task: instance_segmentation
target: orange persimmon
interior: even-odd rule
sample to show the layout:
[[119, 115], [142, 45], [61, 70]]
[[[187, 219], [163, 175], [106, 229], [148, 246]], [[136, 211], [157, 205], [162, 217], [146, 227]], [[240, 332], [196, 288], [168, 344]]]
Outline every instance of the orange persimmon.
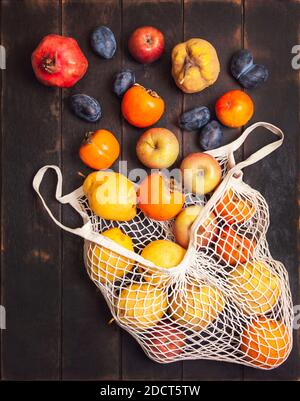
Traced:
[[218, 216], [219, 216], [229, 224], [235, 224], [242, 223], [250, 219], [253, 215], [255, 211], [253, 206], [251, 202], [236, 195], [232, 189], [229, 189], [217, 203], [215, 207]]
[[265, 368], [273, 368], [280, 365], [287, 357], [290, 349], [290, 341], [287, 327], [282, 322], [264, 317], [258, 317], [243, 330], [241, 345], [241, 350], [244, 354], [246, 359], [253, 364]]
[[120, 152], [120, 146], [118, 141], [114, 135], [110, 131], [103, 129], [92, 132], [87, 133], [79, 151], [79, 155], [82, 161], [87, 165], [92, 168], [97, 170], [106, 169], [110, 167], [116, 160], [119, 156]]
[[158, 173], [152, 173], [143, 180], [137, 192], [138, 200], [138, 206], [143, 212], [147, 216], [155, 220], [163, 221], [174, 218], [181, 210], [184, 204], [184, 194], [179, 190], [174, 188], [174, 185], [162, 175]]
[[240, 90], [233, 90], [226, 93], [220, 97], [216, 103], [215, 108], [216, 114], [218, 119], [223, 125], [234, 128], [240, 127], [244, 125], [252, 118], [254, 111], [254, 105], [252, 100], [249, 95], [244, 92]]
[[164, 102], [162, 98], [155, 92], [140, 85], [136, 84], [129, 88], [126, 92], [123, 97], [122, 102], [122, 113], [124, 118], [131, 124], [137, 127], [141, 128], [150, 126], [157, 122], [161, 117], [164, 111]]
[[238, 264], [243, 264], [251, 259], [254, 252], [255, 243], [245, 236], [239, 235], [232, 227], [226, 226], [221, 229], [218, 239], [216, 243], [216, 252], [221, 260], [231, 266], [235, 266]]

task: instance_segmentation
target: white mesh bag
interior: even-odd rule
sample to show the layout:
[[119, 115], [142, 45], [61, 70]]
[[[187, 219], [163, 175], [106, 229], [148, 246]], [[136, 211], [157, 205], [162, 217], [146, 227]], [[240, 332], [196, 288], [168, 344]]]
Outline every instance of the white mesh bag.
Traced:
[[[283, 140], [283, 132], [273, 125], [260, 122], [249, 127], [237, 140], [226, 146], [207, 152], [219, 161], [223, 174], [222, 182], [211, 196], [204, 199], [205, 205], [192, 226], [189, 245], [182, 262], [174, 268], [164, 269], [155, 265], [140, 255], [141, 250], [152, 241], [163, 239], [174, 240], [173, 223], [156, 221], [146, 218], [140, 210], [133, 220], [126, 222], [107, 221], [100, 218], [92, 212], [81, 187], [68, 195], [62, 197], [62, 175], [57, 166], [46, 166], [40, 169], [34, 178], [33, 186], [54, 222], [63, 229], [84, 238], [84, 259], [88, 275], [101, 291], [116, 322], [133, 336], [151, 359], [161, 363], [190, 359], [204, 359], [226, 361], [264, 369], [270, 369], [278, 366], [286, 360], [292, 347], [292, 330], [293, 312], [287, 272], [282, 264], [272, 258], [265, 238], [269, 223], [269, 211], [265, 200], [261, 194], [243, 182], [242, 169], [262, 159], [280, 146]], [[56, 199], [63, 204], [70, 204], [83, 217], [84, 225], [80, 228], [68, 228], [55, 219], [38, 190], [47, 169], [54, 169], [58, 177]], [[265, 127], [277, 136], [277, 140], [257, 151], [244, 161], [235, 165], [233, 154], [243, 143], [249, 134], [258, 126]], [[135, 253], [99, 233], [117, 227], [132, 238]], [[188, 192], [185, 196], [185, 207], [202, 201]]]

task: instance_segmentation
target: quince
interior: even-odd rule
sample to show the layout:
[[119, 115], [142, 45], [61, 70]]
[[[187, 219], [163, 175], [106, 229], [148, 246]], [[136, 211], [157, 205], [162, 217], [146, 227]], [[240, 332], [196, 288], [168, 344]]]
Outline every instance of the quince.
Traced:
[[[91, 270], [90, 274], [93, 279], [104, 284], [112, 283], [123, 276], [133, 268], [134, 261], [95, 243], [90, 242], [87, 254], [88, 260], [88, 264]], [[125, 234], [118, 228], [112, 228], [100, 233], [105, 237], [110, 239], [126, 249], [132, 251], [134, 251], [132, 240], [129, 236]]]
[[148, 283], [133, 283], [121, 291], [116, 304], [117, 315], [122, 323], [138, 329], [146, 329], [155, 325], [163, 316], [167, 308], [168, 303], [167, 300], [167, 294], [161, 289]]
[[247, 314], [264, 314], [270, 311], [276, 304], [280, 295], [280, 282], [278, 277], [263, 261], [253, 261], [243, 265], [239, 265], [230, 273], [229, 282], [234, 295], [238, 303]]
[[104, 219], [119, 221], [127, 221], [133, 219], [136, 214], [136, 207], [137, 199], [135, 189], [133, 183], [124, 176], [124, 175], [110, 171], [98, 171], [88, 175], [85, 180], [83, 186], [83, 190], [88, 200], [90, 208], [95, 214]]
[[178, 87], [185, 93], [192, 93], [199, 92], [211, 85], [217, 80], [220, 70], [220, 65], [215, 48], [207, 41], [199, 38], [194, 38], [179, 44], [174, 47], [172, 51], [172, 75]]

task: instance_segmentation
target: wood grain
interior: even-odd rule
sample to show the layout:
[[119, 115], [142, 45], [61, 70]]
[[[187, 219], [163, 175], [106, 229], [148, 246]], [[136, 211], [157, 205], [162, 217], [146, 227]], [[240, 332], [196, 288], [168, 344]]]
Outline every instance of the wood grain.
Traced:
[[[299, 304], [299, 286], [297, 258], [297, 220], [298, 216], [297, 199], [297, 178], [299, 171], [299, 79], [299, 73], [291, 68], [291, 48], [299, 42], [298, 27], [297, 21], [300, 15], [299, 3], [293, 1], [277, 2], [257, 0], [255, 4], [251, 1], [245, 1], [245, 46], [251, 50], [257, 62], [266, 65], [270, 71], [270, 77], [266, 84], [258, 90], [249, 92], [255, 104], [255, 110], [254, 121], [267, 121], [279, 126], [285, 133], [284, 145], [272, 155], [245, 170], [245, 180], [264, 195], [269, 205], [271, 222], [267, 237], [273, 257], [284, 263], [289, 275], [294, 304]], [[295, 330], [295, 340], [293, 350], [287, 362], [277, 369], [264, 373], [254, 369], [245, 368], [245, 379], [278, 380], [296, 379], [299, 375], [299, 350], [297, 344]], [[245, 156], [274, 139], [261, 128], [245, 142]]]
[[[167, 128], [174, 132], [181, 143], [181, 134], [176, 124], [178, 113], [178, 109], [181, 110], [181, 96], [178, 92], [174, 84], [170, 75], [171, 66], [170, 59], [170, 53], [173, 46], [181, 40], [182, 24], [182, 5], [180, 1], [164, 1], [160, 2], [154, 1], [140, 1], [124, 0], [123, 5], [123, 55], [124, 53], [123, 66], [130, 68], [136, 73], [137, 82], [146, 87], [156, 90], [165, 101], [166, 106], [166, 110], [163, 116], [155, 126]], [[137, 345], [135, 341], [126, 334], [122, 334], [123, 338], [122, 359], [123, 359], [122, 370], [124, 379], [147, 379], [151, 380], [168, 379], [177, 379], [181, 378], [182, 370], [182, 364], [178, 363], [166, 365], [159, 365], [148, 359]], [[153, 64], [144, 66], [134, 61], [127, 52], [127, 43], [129, 36], [133, 30], [142, 25], [152, 25], [164, 32], [166, 50], [164, 56], [159, 60]], [[135, 147], [138, 138], [144, 130], [137, 129], [124, 122], [123, 127], [122, 148], [123, 146], [123, 159], [128, 161], [128, 169], [139, 167], [145, 169], [136, 158]]]
[[[214, 103], [221, 94], [239, 86], [229, 73], [229, 64], [232, 53], [244, 45], [252, 51], [257, 61], [267, 65], [271, 72], [269, 80], [262, 88], [249, 92], [255, 103], [255, 114], [251, 122], [262, 120], [277, 124], [286, 132], [284, 146], [271, 156], [245, 171], [245, 180], [264, 195], [270, 207], [271, 221], [268, 237], [273, 256], [285, 263], [289, 273], [294, 303], [299, 304], [299, 274], [297, 270], [297, 176], [299, 172], [299, 73], [291, 68], [291, 47], [299, 43], [298, 24], [300, 9], [299, 1], [255, 0], [161, 0], [1, 0], [1, 43], [7, 49], [7, 68], [2, 74], [1, 130], [2, 134], [1, 245], [1, 302], [7, 309], [7, 330], [1, 332], [1, 378], [12, 380], [60, 379], [81, 380], [162, 380], [295, 380], [299, 378], [299, 350], [295, 331], [295, 345], [288, 361], [280, 368], [266, 372], [232, 364], [209, 361], [188, 361], [165, 365], [156, 364], [148, 359], [133, 338], [115, 324], [109, 326], [110, 313], [103, 298], [86, 274], [83, 262], [83, 241], [75, 236], [64, 233], [51, 222], [30, 186], [36, 170], [46, 164], [57, 164], [63, 168], [63, 192], [68, 193], [83, 183], [78, 171], [86, 175], [91, 171], [79, 160], [78, 149], [85, 132], [105, 127], [115, 133], [122, 145], [122, 160], [127, 160], [129, 170], [142, 166], [135, 156], [136, 141], [143, 131], [128, 125], [121, 117], [119, 100], [112, 92], [111, 85], [114, 74], [123, 68], [132, 68], [139, 83], [157, 91], [165, 100], [166, 112], [156, 126], [166, 127], [176, 134], [181, 145], [181, 152], [176, 167], [184, 154], [200, 151], [198, 133], [181, 132], [176, 124], [180, 113], [198, 105], [208, 105], [213, 113]], [[30, 55], [42, 37], [49, 33], [59, 33], [75, 37], [89, 61], [89, 72], [74, 88], [66, 90], [47, 88], [36, 81], [30, 63]], [[221, 73], [215, 85], [198, 94], [184, 95], [176, 86], [171, 76], [170, 54], [174, 45], [193, 36], [209, 40], [216, 47], [221, 63]], [[159, 61], [146, 66], [136, 63], [128, 54], [127, 43], [130, 33], [140, 25], [154, 25], [166, 35], [166, 53]], [[86, 93], [98, 99], [104, 111], [100, 123], [90, 124], [75, 117], [69, 110], [69, 96], [74, 93]], [[92, 52], [89, 43], [90, 31], [98, 25], [108, 25], [115, 34], [118, 46], [116, 54], [112, 60], [102, 60]], [[83, 223], [68, 206], [61, 209], [54, 199], [56, 178], [48, 173], [42, 191], [52, 211], [67, 225], [74, 227]], [[259, 130], [236, 155], [239, 160], [272, 139], [263, 130]], [[224, 129], [225, 144], [237, 137], [242, 130]]]
[[[59, 90], [46, 88], [37, 82], [33, 74], [30, 61], [31, 53], [45, 34], [58, 31], [59, 9], [57, 2], [15, 1], [2, 1], [2, 42], [7, 52], [7, 67], [3, 74], [2, 145], [2, 213], [1, 217], [2, 231], [2, 304], [6, 307], [7, 329], [1, 332], [2, 338], [2, 378], [11, 380], [58, 379], [60, 367], [60, 269], [61, 264], [60, 241], [60, 230], [51, 224], [33, 190], [31, 184], [35, 172], [43, 165], [51, 163], [60, 164], [60, 135]], [[54, 213], [59, 216], [59, 207], [53, 200], [55, 176], [47, 176], [47, 183], [41, 189]], [[35, 29], [28, 29], [29, 24], [34, 24]]]
[[[242, 44], [242, 0], [216, 1], [205, 0], [200, 2], [196, 0], [190, 0], [185, 2], [184, 13], [184, 41], [194, 37], [198, 37], [209, 41], [216, 49], [221, 66], [221, 70], [218, 78], [215, 84], [201, 92], [193, 94], [186, 94], [184, 97], [184, 109], [187, 110], [197, 106], [206, 106], [211, 110], [211, 119], [216, 119], [215, 114], [214, 106], [218, 98], [227, 91], [235, 89], [241, 89], [239, 85], [231, 75], [229, 67], [231, 58], [233, 53], [241, 48]], [[184, 139], [184, 154], [201, 151], [198, 132], [185, 132], [183, 137]], [[223, 128], [224, 136], [223, 143], [225, 144], [230, 142], [238, 137], [241, 131], [238, 129]], [[240, 151], [237, 155], [237, 158], [241, 155]]]
[[[69, 1], [64, 1], [62, 13], [63, 34], [77, 39], [80, 46], [89, 61], [88, 73], [72, 90], [64, 90], [63, 97], [62, 143], [63, 149], [63, 174], [65, 183], [64, 190], [69, 192], [82, 184], [82, 177], [78, 176], [79, 171], [85, 174], [92, 172], [82, 164], [78, 156], [78, 150], [85, 132], [101, 128], [111, 130], [119, 139], [121, 134], [121, 125], [119, 117], [119, 102], [112, 92], [111, 87], [113, 73], [120, 68], [120, 47], [112, 60], [104, 60], [93, 53], [89, 43], [89, 37], [92, 29], [100, 25], [108, 25], [115, 34], [117, 42], [120, 43], [121, 32], [120, 28], [121, 12], [118, 2], [112, 0], [103, 2]], [[83, 240], [64, 233], [63, 238], [63, 257], [64, 261], [63, 286], [63, 379], [87, 379], [91, 380], [104, 379], [119, 379], [120, 347], [119, 328], [115, 325], [109, 327], [108, 322], [111, 317], [104, 299], [88, 277], [83, 262]], [[69, 96], [75, 93], [85, 93], [98, 99], [102, 107], [103, 116], [98, 123], [88, 123], [79, 119], [70, 112], [69, 105]], [[64, 210], [63, 217], [64, 223], [73, 226], [82, 224], [81, 219], [70, 210]]]
[[[210, 41], [216, 48], [221, 66], [221, 71], [217, 82], [212, 86], [199, 93], [184, 95], [184, 110], [188, 110], [197, 106], [205, 106], [209, 107], [214, 117], [214, 105], [219, 96], [229, 90], [238, 89], [238, 85], [228, 72], [228, 68], [232, 54], [240, 48], [242, 43], [241, 20], [241, 1], [228, 1], [222, 2], [200, 1], [193, 0], [185, 2], [184, 15], [184, 41], [194, 37], [198, 37]], [[225, 380], [240, 380], [242, 377], [243, 368], [239, 365], [210, 361], [199, 360], [195, 361], [184, 362], [184, 378], [192, 380], [216, 380], [220, 379]], [[194, 152], [200, 152], [202, 151], [199, 145], [199, 132], [184, 132], [183, 137], [183, 149], [184, 155]], [[224, 128], [224, 142], [227, 143], [239, 136], [241, 130]], [[238, 153], [239, 157], [242, 153], [242, 148]]]

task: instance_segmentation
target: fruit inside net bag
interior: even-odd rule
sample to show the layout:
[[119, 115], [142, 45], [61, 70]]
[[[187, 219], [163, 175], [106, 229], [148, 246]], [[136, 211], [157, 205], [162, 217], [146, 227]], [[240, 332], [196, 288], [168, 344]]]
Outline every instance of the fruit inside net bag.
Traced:
[[[116, 322], [134, 337], [149, 357], [155, 361], [165, 363], [189, 359], [204, 359], [226, 361], [264, 369], [275, 368], [285, 361], [292, 347], [292, 333], [293, 311], [287, 272], [282, 264], [272, 258], [265, 238], [269, 223], [269, 211], [264, 197], [243, 181], [242, 169], [262, 159], [280, 146], [283, 140], [283, 132], [269, 123], [256, 123], [247, 129], [237, 140], [226, 146], [207, 152], [217, 159], [222, 168], [223, 178], [221, 183], [203, 207], [199, 208], [200, 212], [193, 225], [187, 250], [174, 242], [173, 222], [160, 222], [149, 219], [140, 211], [130, 221], [120, 222], [102, 219], [92, 212], [82, 187], [68, 195], [62, 196], [62, 176], [57, 166], [45, 166], [36, 175], [33, 184], [51, 218], [62, 228], [84, 237], [84, 260], [89, 276], [102, 292]], [[48, 167], [54, 169], [59, 177], [56, 195], [58, 202], [71, 204], [81, 215], [85, 223], [83, 227], [75, 229], [68, 228], [55, 219], [39, 192], [39, 186]], [[254, 153], [247, 160], [235, 165], [233, 154], [243, 143], [249, 134], [258, 126], [263, 126], [278, 136], [277, 140]], [[190, 194], [185, 194], [185, 207], [197, 204], [197, 199]]]

